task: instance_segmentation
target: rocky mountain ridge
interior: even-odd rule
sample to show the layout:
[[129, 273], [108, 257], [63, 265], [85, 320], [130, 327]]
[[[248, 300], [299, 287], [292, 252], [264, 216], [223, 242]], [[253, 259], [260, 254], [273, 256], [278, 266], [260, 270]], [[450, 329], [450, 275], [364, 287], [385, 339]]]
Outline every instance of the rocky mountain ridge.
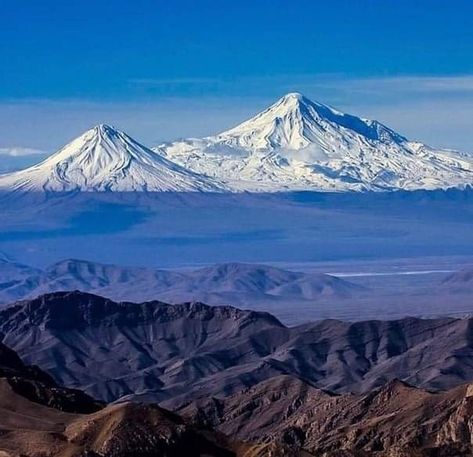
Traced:
[[473, 356], [472, 333], [473, 319], [424, 319], [408, 318], [392, 321], [375, 321], [347, 322], [327, 320], [288, 328], [268, 313], [240, 310], [230, 307], [211, 307], [198, 303], [170, 305], [159, 302], [135, 303], [118, 303], [90, 294], [78, 292], [59, 292], [16, 304], [0, 311], [0, 331], [4, 343], [16, 350], [26, 362], [36, 364], [47, 370], [59, 382], [69, 387], [85, 389], [93, 397], [106, 401], [136, 399], [160, 403], [173, 408], [197, 399], [223, 394], [228, 395], [280, 375], [290, 375], [303, 380], [318, 388], [340, 393], [349, 392], [366, 392], [397, 378], [419, 387], [438, 390], [453, 387], [473, 379], [473, 373], [469, 360]]

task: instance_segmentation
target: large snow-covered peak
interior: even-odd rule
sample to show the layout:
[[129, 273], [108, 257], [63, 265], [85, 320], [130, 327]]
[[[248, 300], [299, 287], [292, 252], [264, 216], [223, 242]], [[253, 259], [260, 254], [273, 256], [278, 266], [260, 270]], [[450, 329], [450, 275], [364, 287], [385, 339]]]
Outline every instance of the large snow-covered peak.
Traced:
[[420, 143], [412, 142], [381, 123], [341, 112], [327, 105], [312, 101], [299, 93], [288, 93], [259, 114], [231, 129], [216, 135], [200, 139], [189, 139], [159, 146], [155, 151], [188, 168], [223, 180], [231, 187], [238, 190], [269, 191], [303, 190], [350, 191], [411, 189], [430, 189], [470, 185], [473, 181], [473, 156], [469, 154], [434, 149]]
[[381, 123], [342, 113], [326, 105], [310, 100], [300, 93], [294, 92], [285, 95], [268, 108], [250, 119], [232, 129], [215, 136], [216, 140], [237, 146], [257, 150], [268, 150], [283, 148], [294, 150], [302, 149], [314, 144], [324, 143], [328, 136], [342, 142], [345, 136], [360, 136], [373, 141], [393, 141], [399, 143], [406, 140]]
[[163, 191], [206, 191], [219, 190], [223, 188], [216, 180], [195, 172], [187, 170], [181, 166], [157, 154], [135, 140], [125, 133], [106, 124], [100, 124], [87, 131], [39, 164], [24, 170], [0, 177], [0, 189], [6, 189], [37, 191], [69, 191], [73, 190], [90, 191], [132, 191], [136, 190]]

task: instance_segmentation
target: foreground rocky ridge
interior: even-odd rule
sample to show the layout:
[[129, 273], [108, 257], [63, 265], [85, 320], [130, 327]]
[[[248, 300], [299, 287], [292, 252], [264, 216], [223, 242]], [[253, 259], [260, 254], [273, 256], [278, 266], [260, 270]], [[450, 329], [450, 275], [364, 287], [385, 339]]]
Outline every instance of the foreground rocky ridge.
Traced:
[[230, 440], [223, 434], [191, 425], [179, 416], [155, 405], [145, 405], [131, 402], [107, 406], [98, 402], [81, 392], [58, 386], [47, 373], [38, 368], [25, 365], [14, 351], [0, 343], [0, 456], [5, 457], [141, 457], [158, 456], [166, 457], [197, 456], [218, 457], [255, 457], [271, 455], [299, 455], [283, 445], [271, 444], [266, 445], [247, 443]]
[[463, 385], [445, 392], [434, 393], [416, 388], [396, 379], [364, 395], [343, 394], [337, 395], [319, 390], [300, 380], [289, 376], [280, 376], [261, 383], [230, 397], [206, 399], [186, 406], [179, 411], [201, 424], [214, 427], [229, 435], [257, 441], [285, 443], [295, 449], [303, 449], [315, 455], [410, 457], [417, 456], [469, 456], [473, 451], [473, 385]]
[[[0, 456], [5, 457], [181, 457], [311, 457], [467, 457], [473, 454], [473, 385], [468, 383], [435, 392], [415, 387], [395, 378], [394, 374], [407, 374], [414, 379], [435, 382], [436, 386], [458, 383], [469, 376], [471, 333], [470, 320], [441, 319], [433, 321], [410, 319], [388, 323], [375, 321], [355, 324], [329, 321], [288, 329], [269, 314], [191, 303], [173, 306], [157, 302], [140, 304], [118, 303], [93, 295], [71, 292], [43, 296], [36, 300], [19, 303], [3, 311], [1, 318], [4, 340], [22, 333], [31, 358], [42, 353], [42, 363], [53, 363], [57, 372], [83, 381], [87, 369], [90, 376], [102, 376], [121, 359], [124, 376], [116, 382], [131, 386], [129, 378], [140, 380], [150, 391], [130, 393], [129, 398], [165, 398], [162, 404], [174, 405], [174, 413], [155, 404], [127, 401], [106, 405], [77, 390], [62, 387], [43, 369], [25, 364], [14, 351], [0, 343]], [[361, 393], [336, 393], [316, 387], [325, 367], [315, 370], [314, 359], [333, 359], [332, 350], [341, 362], [344, 370], [333, 364], [331, 376], [352, 386], [361, 360], [367, 360], [378, 374], [376, 387]], [[164, 354], [165, 348], [176, 351], [147, 373], [145, 350], [149, 358]], [[272, 354], [288, 350], [286, 361], [265, 359], [267, 351]], [[186, 358], [179, 363], [177, 355], [198, 361], [191, 370]], [[139, 351], [136, 337], [146, 336]], [[382, 377], [379, 370], [390, 367]], [[257, 364], [252, 360], [257, 355], [261, 358]], [[292, 346], [296, 341], [301, 353]], [[96, 333], [101, 339], [90, 339]]]
[[74, 413], [88, 413], [96, 411], [101, 408], [103, 404], [94, 400], [89, 396], [79, 390], [63, 388], [56, 383], [51, 376], [36, 366], [31, 366], [25, 365], [18, 355], [11, 349], [0, 343], [0, 379], [2, 379], [4, 390], [10, 390], [33, 401], [62, 411]]
[[[228, 397], [210, 398], [191, 403], [173, 413], [156, 405], [128, 402], [105, 406], [78, 392], [57, 386], [42, 369], [26, 366], [13, 351], [0, 344], [0, 456], [5, 457], [182, 457], [308, 457], [313, 456], [336, 457], [466, 457], [472, 455], [473, 418], [473, 385], [463, 385], [445, 392], [435, 393], [415, 388], [397, 380], [364, 395], [343, 394], [337, 395], [317, 389], [302, 380], [289, 376], [277, 376]], [[14, 380], [36, 389], [18, 390]], [[64, 403], [63, 398], [73, 398], [74, 402]]]

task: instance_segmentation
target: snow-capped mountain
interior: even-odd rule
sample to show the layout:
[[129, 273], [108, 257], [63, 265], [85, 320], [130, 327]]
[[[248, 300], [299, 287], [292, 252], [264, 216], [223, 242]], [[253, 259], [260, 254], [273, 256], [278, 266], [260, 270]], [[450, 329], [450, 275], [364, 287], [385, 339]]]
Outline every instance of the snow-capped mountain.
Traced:
[[0, 190], [47, 191], [175, 191], [179, 192], [200, 191], [255, 191], [314, 190], [325, 191], [404, 190], [462, 187], [473, 184], [473, 155], [447, 150], [437, 150], [418, 142], [411, 141], [378, 122], [342, 113], [325, 105], [311, 101], [297, 92], [286, 95], [261, 113], [232, 129], [214, 136], [201, 139], [191, 139], [164, 144], [152, 150], [142, 145], [124, 133], [106, 125], [100, 125], [88, 131], [42, 162], [24, 170], [0, 176]]
[[18, 172], [0, 176], [0, 189], [31, 191], [70, 191], [75, 190], [92, 191], [216, 191], [224, 188], [216, 180], [186, 169], [157, 154], [139, 143], [124, 133], [109, 126], [101, 124], [89, 130], [54, 154], [39, 164]]
[[201, 139], [190, 139], [161, 145], [154, 149], [159, 154], [193, 171], [215, 177], [226, 182], [233, 190], [268, 191], [297, 190], [318, 190], [331, 191], [364, 190], [429, 189], [469, 185], [473, 184], [473, 155], [447, 150], [436, 150], [419, 142], [412, 142], [377, 121], [368, 120], [342, 113], [328, 106], [314, 102], [297, 93], [289, 93], [259, 114], [234, 128], [214, 136]]

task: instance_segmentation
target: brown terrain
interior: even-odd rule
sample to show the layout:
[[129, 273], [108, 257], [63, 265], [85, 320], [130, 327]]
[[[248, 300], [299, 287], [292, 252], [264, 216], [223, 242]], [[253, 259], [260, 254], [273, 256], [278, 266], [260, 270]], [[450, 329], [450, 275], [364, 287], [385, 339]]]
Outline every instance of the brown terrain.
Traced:
[[106, 406], [95, 401], [81, 392], [57, 386], [46, 373], [37, 368], [24, 365], [15, 353], [3, 345], [0, 345], [0, 457], [100, 457], [148, 457], [153, 456], [180, 457], [184, 456], [231, 457], [253, 457], [295, 455], [301, 454], [281, 444], [252, 444], [230, 440], [221, 433], [191, 425], [179, 416], [158, 406], [130, 402]]
[[[273, 457], [286, 456], [349, 457], [465, 457], [473, 455], [472, 319], [453, 319], [350, 322], [324, 321], [297, 327], [286, 327], [269, 314], [193, 303], [173, 306], [158, 302], [139, 304], [119, 303], [86, 293], [54, 293], [1, 310], [1, 330], [4, 343], [12, 344], [28, 362], [41, 366], [26, 365], [14, 351], [0, 343], [0, 456], [56, 457], [184, 457]], [[100, 401], [93, 400], [94, 393], [99, 393]]]
[[303, 449], [316, 456], [368, 456], [391, 457], [436, 456], [473, 456], [473, 385], [463, 385], [445, 392], [434, 393], [413, 387], [397, 380], [392, 381], [368, 394], [358, 395], [346, 394], [336, 395], [317, 389], [298, 379], [288, 376], [281, 376], [257, 385], [230, 397], [203, 400], [184, 407], [179, 412], [199, 423], [214, 427], [228, 435], [255, 441], [284, 443], [295, 449]]
[[[63, 457], [132, 457], [164, 456], [169, 457], [194, 456], [223, 457], [255, 457], [265, 455], [266, 446], [233, 442], [221, 434], [189, 425], [178, 416], [157, 406], [128, 403], [107, 406], [97, 412], [89, 414], [68, 413], [33, 402], [16, 393], [3, 378], [0, 382], [0, 456]], [[271, 445], [281, 455], [288, 455], [283, 446]]]
[[[366, 395], [334, 395], [312, 387], [300, 380], [287, 376], [278, 377], [226, 398], [202, 400], [188, 405], [176, 414], [154, 405], [128, 402], [105, 406], [84, 395], [80, 397], [76, 391], [50, 386], [40, 369], [17, 365], [18, 359], [5, 347], [1, 346], [2, 377], [0, 381], [0, 456], [63, 457], [146, 457], [150, 456], [177, 457], [185, 456], [236, 457], [322, 456], [327, 457], [414, 457], [471, 456], [473, 431], [473, 385], [463, 385], [445, 392], [434, 393], [411, 387], [400, 381], [393, 381]], [[32, 401], [17, 390], [14, 379], [34, 384], [40, 394]], [[73, 399], [64, 410], [61, 398], [69, 393]], [[72, 409], [95, 412], [70, 412]]]

